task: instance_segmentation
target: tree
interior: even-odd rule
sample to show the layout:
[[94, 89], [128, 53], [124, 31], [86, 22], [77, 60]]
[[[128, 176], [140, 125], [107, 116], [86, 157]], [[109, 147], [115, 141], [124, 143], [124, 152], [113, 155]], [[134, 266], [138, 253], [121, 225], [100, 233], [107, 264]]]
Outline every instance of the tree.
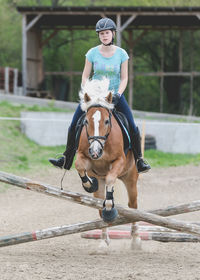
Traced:
[[21, 64], [21, 17], [17, 12], [14, 6], [10, 4], [9, 4], [2, 0], [0, 0], [0, 39], [0, 66], [7, 66], [20, 68]]

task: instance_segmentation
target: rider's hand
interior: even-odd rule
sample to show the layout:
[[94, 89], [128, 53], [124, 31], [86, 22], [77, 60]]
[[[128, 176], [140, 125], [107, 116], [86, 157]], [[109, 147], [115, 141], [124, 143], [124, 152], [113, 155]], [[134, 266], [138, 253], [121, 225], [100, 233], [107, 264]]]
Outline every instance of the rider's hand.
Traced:
[[112, 102], [116, 107], [118, 103], [121, 96], [119, 93], [117, 93], [113, 95], [112, 100]]

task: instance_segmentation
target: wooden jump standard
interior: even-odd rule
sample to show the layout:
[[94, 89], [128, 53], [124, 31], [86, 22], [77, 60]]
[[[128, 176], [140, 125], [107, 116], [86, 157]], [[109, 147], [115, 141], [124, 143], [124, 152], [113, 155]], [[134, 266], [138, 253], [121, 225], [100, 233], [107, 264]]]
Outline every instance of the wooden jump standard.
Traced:
[[[180, 205], [172, 207], [168, 207], [165, 209], [159, 209], [148, 212], [141, 211], [134, 209], [128, 209], [121, 207], [123, 206], [116, 205], [119, 215], [122, 216], [117, 218], [115, 222], [112, 223], [112, 225], [123, 224], [138, 221], [143, 221], [172, 229], [183, 232], [187, 232], [195, 235], [200, 238], [200, 226], [180, 221], [173, 219], [161, 217], [159, 216], [167, 216], [195, 211], [200, 210], [200, 201], [194, 201], [194, 202], [187, 204]], [[0, 181], [6, 183], [20, 187], [25, 189], [39, 192], [43, 193], [47, 195], [53, 196], [64, 199], [94, 208], [98, 209], [102, 209], [103, 200], [94, 198], [90, 196], [85, 195], [78, 193], [66, 191], [62, 191], [57, 188], [53, 187], [49, 185], [37, 182], [33, 182], [32, 180], [7, 173], [0, 171]], [[81, 231], [81, 227], [73, 225], [71, 226], [66, 226], [70, 231], [69, 227], [76, 228], [76, 232], [80, 232], [82, 231], [111, 226], [111, 224], [104, 223], [101, 219], [96, 221], [79, 224], [83, 226]], [[43, 230], [44, 232], [43, 238], [41, 233], [40, 239], [44, 239], [48, 234], [46, 231], [50, 230], [53, 234], [47, 238], [63, 235], [58, 233], [59, 230], [52, 231], [52, 229], [46, 229], [48, 230]], [[39, 232], [43, 232], [38, 230], [38, 235], [39, 237]], [[84, 225], [88, 224], [85, 228], [84, 226]], [[21, 241], [16, 243], [22, 243]], [[70, 233], [75, 233], [74, 231]], [[28, 240], [27, 242], [33, 240]]]

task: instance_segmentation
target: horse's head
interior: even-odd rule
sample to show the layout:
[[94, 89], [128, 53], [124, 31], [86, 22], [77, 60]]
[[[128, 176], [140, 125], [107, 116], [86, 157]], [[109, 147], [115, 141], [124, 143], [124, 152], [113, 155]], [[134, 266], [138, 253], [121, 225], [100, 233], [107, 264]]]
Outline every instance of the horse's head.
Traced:
[[89, 145], [89, 154], [92, 159], [98, 159], [102, 156], [105, 143], [107, 139], [111, 129], [111, 111], [114, 106], [112, 103], [112, 93], [109, 89], [109, 85], [110, 81], [106, 77], [101, 80], [87, 80], [84, 86], [79, 93], [80, 101], [82, 110], [86, 112], [85, 126], [87, 134]]
[[[104, 146], [111, 130], [111, 117], [112, 115], [110, 109], [104, 106], [98, 104], [94, 104], [88, 108], [87, 111], [85, 121], [85, 126], [88, 140], [89, 144], [89, 148], [88, 152], [90, 157], [95, 160], [99, 159], [102, 156], [103, 152]], [[105, 100], [108, 104], [111, 104], [112, 100], [112, 93], [109, 93]], [[84, 95], [84, 99], [85, 103], [91, 102], [91, 100], [87, 93]]]

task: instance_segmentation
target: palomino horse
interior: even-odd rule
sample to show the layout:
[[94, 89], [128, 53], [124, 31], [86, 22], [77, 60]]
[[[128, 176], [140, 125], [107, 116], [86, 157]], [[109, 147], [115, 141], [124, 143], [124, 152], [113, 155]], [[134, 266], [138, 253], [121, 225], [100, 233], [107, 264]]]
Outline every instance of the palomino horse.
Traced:
[[[115, 183], [117, 178], [123, 181], [126, 187], [129, 201], [127, 205], [131, 208], [137, 208], [137, 183], [138, 175], [133, 154], [130, 149], [126, 157], [123, 148], [123, 137], [121, 129], [112, 114], [113, 105], [112, 102], [112, 93], [108, 91], [109, 80], [105, 79], [101, 80], [88, 80], [80, 93], [81, 107], [86, 113], [83, 127], [80, 138], [75, 165], [83, 184], [84, 189], [89, 192], [94, 192], [94, 197], [104, 199], [104, 210], [99, 212], [105, 222], [112, 222], [118, 214], [114, 207], [113, 192]], [[133, 245], [139, 244], [140, 240], [136, 224], [134, 223], [131, 230]], [[109, 239], [107, 229], [102, 231], [102, 239], [109, 245]], [[105, 196], [105, 189], [106, 191], [106, 199]]]

